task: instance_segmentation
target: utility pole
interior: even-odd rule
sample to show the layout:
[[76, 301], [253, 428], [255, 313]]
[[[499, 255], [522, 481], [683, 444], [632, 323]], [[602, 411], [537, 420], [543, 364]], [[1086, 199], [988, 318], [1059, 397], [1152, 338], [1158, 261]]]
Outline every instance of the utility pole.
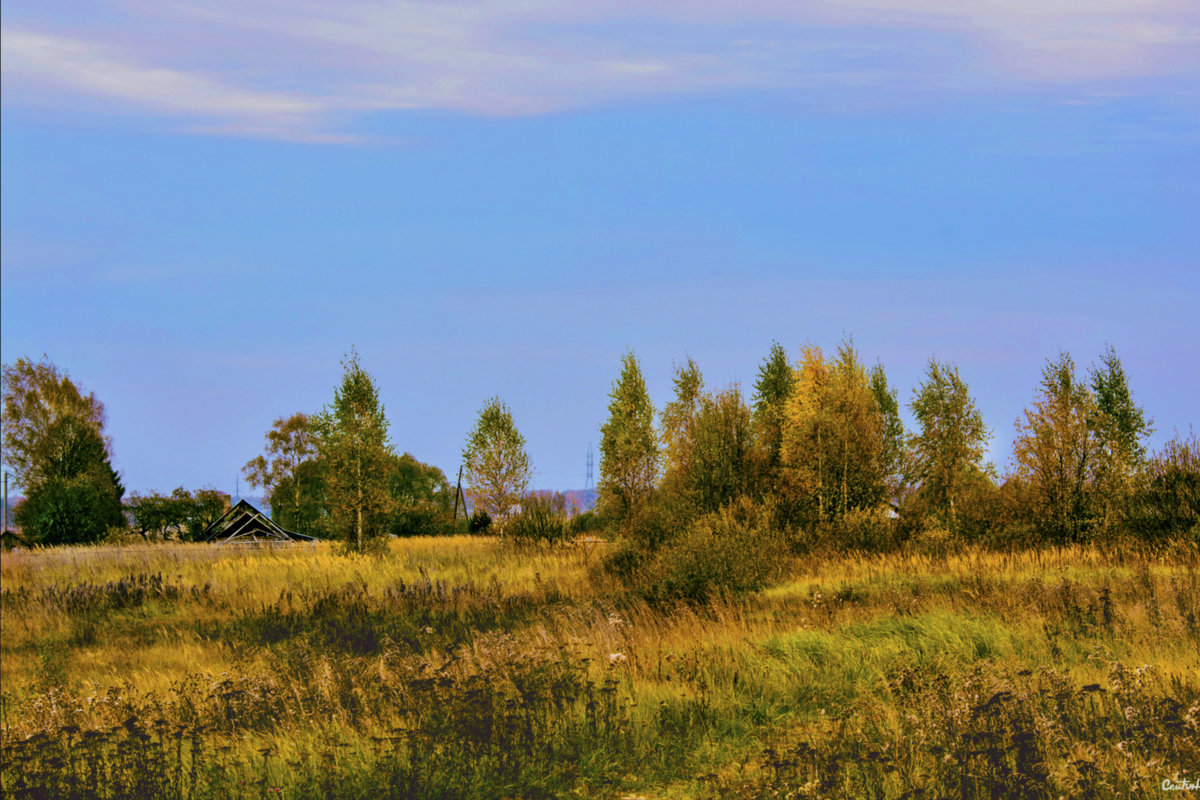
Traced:
[[[459, 497], [462, 493], [461, 489], [461, 485], [463, 466], [460, 465], [456, 487], [456, 491], [454, 501], [454, 507], [452, 515], [452, 520], [456, 520]], [[464, 518], [468, 517], [465, 495], [463, 498]]]

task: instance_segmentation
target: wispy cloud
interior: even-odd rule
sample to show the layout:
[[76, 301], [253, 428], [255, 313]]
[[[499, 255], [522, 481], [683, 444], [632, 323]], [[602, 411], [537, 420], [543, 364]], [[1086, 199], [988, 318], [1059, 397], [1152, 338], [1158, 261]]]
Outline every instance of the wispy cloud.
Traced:
[[312, 138], [312, 123], [325, 109], [319, 101], [290, 94], [244, 88], [198, 72], [146, 65], [109, 46], [65, 37], [4, 28], [1, 35], [3, 72], [12, 80], [27, 82], [45, 91], [64, 91], [91, 95], [136, 109], [207, 121], [224, 120], [249, 133], [274, 138]]
[[385, 110], [429, 109], [493, 115], [535, 114], [656, 96], [747, 88], [791, 88], [803, 90], [880, 89], [946, 93], [1037, 85], [1102, 88], [1105, 83], [1196, 74], [1200, 69], [1200, 11], [1191, 0], [805, 0], [787, 4], [761, 0], [679, 3], [672, 0], [434, 2], [351, 0], [339, 3], [269, 0], [118, 0], [110, 9], [121, 24], [73, 21], [69, 7], [57, 23], [22, 12], [19, 0], [6, 4], [3, 55], [6, 90], [16, 87], [16, 103], [32, 88], [63, 106], [80, 97], [103, 98], [126, 110], [181, 119], [185, 129], [214, 134], [334, 142], [356, 139], [335, 131], [344, 119]]

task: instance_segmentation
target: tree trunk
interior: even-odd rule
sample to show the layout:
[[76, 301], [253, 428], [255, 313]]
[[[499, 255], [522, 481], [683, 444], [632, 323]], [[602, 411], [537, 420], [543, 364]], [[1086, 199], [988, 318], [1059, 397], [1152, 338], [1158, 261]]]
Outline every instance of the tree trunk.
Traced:
[[293, 468], [294, 500], [294, 515], [292, 523], [299, 529], [299, 520], [300, 498], [301, 494], [298, 473], [298, 465]]
[[355, 462], [356, 466], [356, 527], [357, 549], [360, 555], [363, 551], [362, 512], [363, 503], [361, 454], [356, 454]]

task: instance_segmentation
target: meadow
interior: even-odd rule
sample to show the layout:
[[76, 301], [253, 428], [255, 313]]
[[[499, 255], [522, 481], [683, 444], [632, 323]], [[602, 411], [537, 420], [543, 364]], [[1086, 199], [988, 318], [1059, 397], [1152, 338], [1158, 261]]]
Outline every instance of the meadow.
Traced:
[[787, 561], [781, 579], [759, 593], [715, 596], [702, 603], [652, 602], [630, 593], [600, 569], [604, 544], [519, 547], [494, 537], [393, 538], [382, 556], [345, 555], [326, 543], [255, 549], [198, 544], [68, 547], [5, 553], [0, 557], [1, 793], [10, 798], [394, 797], [399, 798], [840, 798], [1163, 798], [1164, 785], [1200, 781], [1200, 557], [1194, 547], [1074, 546], [1005, 552], [968, 547], [956, 553], [810, 554]]

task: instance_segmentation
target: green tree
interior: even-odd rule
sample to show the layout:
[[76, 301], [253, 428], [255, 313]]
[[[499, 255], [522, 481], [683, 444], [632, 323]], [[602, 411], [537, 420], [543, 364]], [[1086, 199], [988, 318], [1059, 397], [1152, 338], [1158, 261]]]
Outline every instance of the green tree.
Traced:
[[103, 434], [104, 413], [102, 404], [91, 394], [83, 395], [68, 376], [48, 361], [36, 363], [20, 358], [15, 364], [3, 366], [3, 459], [13, 470], [15, 482], [24, 489], [27, 498], [14, 511], [14, 518], [28, 538], [47, 544], [86, 542], [99, 540], [109, 528], [125, 524], [121, 500], [125, 490], [111, 464], [110, 444]]
[[170, 532], [183, 526], [186, 519], [186, 509], [182, 507], [176, 494], [184, 491], [181, 487], [170, 495], [163, 495], [156, 492], [141, 493], [137, 492], [132, 493], [126, 503], [132, 518], [133, 529], [144, 538], [148, 539], [152, 536], [165, 539]]
[[905, 463], [905, 431], [899, 411], [898, 395], [895, 389], [890, 387], [882, 364], [878, 363], [870, 370], [869, 377], [870, 388], [882, 421], [882, 448], [881, 459], [889, 497], [897, 499], [903, 490]]
[[661, 424], [660, 428], [663, 460], [662, 495], [673, 510], [685, 517], [694, 511], [690, 494], [690, 479], [695, 441], [695, 432], [697, 417], [703, 393], [703, 378], [698, 367], [689, 357], [686, 364], [676, 367], [674, 378], [675, 398], [666, 404], [661, 415]]
[[393, 454], [388, 437], [388, 425], [374, 380], [360, 365], [358, 354], [354, 350], [343, 362], [344, 372], [341, 384], [335, 391], [334, 401], [314, 419], [319, 451], [326, 463], [331, 532], [360, 552], [386, 532], [387, 518], [394, 504], [388, 490], [388, 467]]
[[923, 496], [923, 507], [943, 515], [950, 531], [957, 532], [960, 500], [973, 476], [984, 471], [982, 460], [990, 434], [977, 407], [955, 365], [931, 358], [927, 367], [925, 379], [915, 391], [910, 406], [920, 431], [909, 439], [912, 453], [909, 478]]
[[430, 504], [443, 511], [449, 511], [452, 500], [452, 491], [444, 472], [438, 467], [421, 462], [407, 452], [394, 459], [393, 465], [389, 472], [389, 490], [393, 498], [399, 506], [405, 507], [423, 504]]
[[201, 489], [194, 494], [179, 486], [168, 495], [163, 495], [156, 492], [144, 493], [133, 493], [127, 502], [135, 531], [147, 539], [152, 535], [164, 540], [172, 534], [183, 540], [197, 540], [205, 528], [225, 511], [224, 497], [214, 489]]
[[437, 535], [445, 533], [451, 529], [450, 515], [453, 492], [442, 470], [435, 466], [423, 463], [408, 453], [394, 458], [389, 473], [389, 491], [396, 506], [390, 524], [391, 533], [398, 536]]
[[625, 521], [653, 492], [659, 476], [660, 453], [654, 427], [654, 412], [638, 362], [631, 351], [622, 357], [622, 370], [610, 393], [609, 418], [601, 427], [598, 503], [603, 511], [617, 521]]
[[743, 400], [739, 387], [733, 385], [719, 392], [702, 396], [696, 419], [693, 450], [687, 484], [690, 493], [700, 513], [714, 513], [748, 493], [753, 471], [753, 438], [750, 409]]
[[313, 419], [303, 413], [296, 413], [287, 418], [277, 418], [266, 435], [266, 453], [250, 460], [242, 469], [251, 487], [261, 487], [268, 494], [273, 519], [285, 528], [308, 534], [314, 526], [313, 514], [304, 512], [313, 504], [309, 500], [321, 487], [319, 471], [307, 466], [318, 457], [317, 436]]
[[1093, 480], [1095, 476], [1098, 441], [1092, 422], [1096, 412], [1094, 395], [1075, 376], [1075, 364], [1070, 355], [1064, 352], [1054, 361], [1048, 361], [1043, 370], [1039, 394], [1017, 422], [1017, 437], [1014, 443], [1015, 476], [1023, 482], [1030, 493], [1034, 517], [1043, 534], [1059, 542], [1083, 540], [1090, 530], [1093, 519]]
[[1115, 468], [1130, 472], [1145, 461], [1146, 453], [1145, 441], [1153, 431], [1152, 421], [1146, 418], [1143, 409], [1134, 404], [1124, 369], [1114, 349], [1110, 345], [1101, 357], [1101, 366], [1093, 368], [1091, 373], [1092, 389], [1095, 395], [1096, 415], [1093, 425], [1098, 431], [1102, 447]]
[[782, 462], [782, 444], [787, 402], [795, 389], [796, 375], [786, 356], [784, 349], [778, 342], [773, 342], [769, 354], [760, 367], [752, 399], [754, 423], [758, 440], [763, 451], [763, 459], [767, 480], [773, 483]]
[[221, 516], [226, 509], [226, 502], [227, 496], [212, 488], [203, 488], [196, 491], [191, 498], [191, 507], [187, 522], [187, 537], [193, 541], [198, 540], [205, 528]]
[[1138, 471], [1146, 466], [1146, 440], [1152, 431], [1152, 422], [1146, 418], [1143, 410], [1134, 403], [1125, 372], [1115, 351], [1110, 345], [1101, 357], [1101, 365], [1091, 369], [1091, 387], [1095, 400], [1095, 408], [1090, 424], [1096, 437], [1097, 447], [1095, 477], [1097, 508], [1097, 525], [1106, 530], [1116, 527], [1124, 518], [1133, 494]]
[[525, 448], [526, 442], [516, 427], [510, 410], [499, 398], [493, 397], [484, 406], [462, 452], [468, 487], [467, 491], [475, 508], [483, 511], [501, 525], [526, 492], [532, 476], [532, 466]]

